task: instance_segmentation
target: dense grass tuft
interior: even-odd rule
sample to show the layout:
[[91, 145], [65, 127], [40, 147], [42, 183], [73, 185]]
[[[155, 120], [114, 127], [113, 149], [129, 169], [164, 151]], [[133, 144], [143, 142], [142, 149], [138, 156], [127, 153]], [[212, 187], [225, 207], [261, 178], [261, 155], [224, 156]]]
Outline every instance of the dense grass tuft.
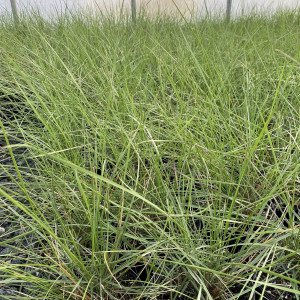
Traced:
[[22, 22], [17, 29], [6, 19], [1, 19], [0, 32], [1, 170], [1, 182], [0, 226], [6, 226], [6, 232], [1, 236], [0, 249], [11, 249], [9, 254], [1, 254], [0, 268], [1, 286], [10, 290], [7, 299], [253, 299], [279, 299], [284, 296], [299, 300], [299, 194], [299, 122], [300, 70], [299, 49], [300, 23], [299, 12], [282, 12], [270, 18], [255, 15], [238, 19], [230, 23], [220, 20], [207, 20], [183, 24], [168, 18], [147, 19], [142, 17], [133, 25], [125, 19], [117, 22], [111, 18], [91, 18], [75, 15], [48, 22], [36, 16]]

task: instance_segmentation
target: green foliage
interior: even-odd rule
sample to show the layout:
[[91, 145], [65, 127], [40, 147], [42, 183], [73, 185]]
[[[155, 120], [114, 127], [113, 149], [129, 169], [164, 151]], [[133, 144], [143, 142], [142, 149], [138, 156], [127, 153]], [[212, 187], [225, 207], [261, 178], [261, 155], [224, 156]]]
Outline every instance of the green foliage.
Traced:
[[[7, 213], [12, 230], [20, 233], [12, 239], [8, 233], [1, 236], [0, 247], [9, 245], [15, 250], [0, 262], [1, 286], [21, 283], [27, 288], [19, 293], [18, 299], [242, 299], [252, 299], [253, 293], [261, 293], [261, 299], [272, 293], [277, 300], [285, 293], [299, 297], [299, 216], [295, 208], [299, 206], [299, 112], [300, 80], [299, 66], [299, 12], [285, 12], [269, 18], [254, 15], [236, 20], [228, 24], [220, 19], [181, 24], [168, 18], [149, 19], [140, 17], [134, 25], [125, 19], [117, 21], [112, 18], [92, 18], [80, 15], [65, 16], [56, 21], [45, 21], [37, 16], [23, 21], [16, 30], [8, 20], [2, 19], [0, 26], [0, 61], [1, 141], [6, 141], [1, 155], [12, 158], [13, 165], [1, 165], [2, 173], [11, 178], [11, 183], [0, 187], [0, 208]], [[35, 162], [35, 167], [17, 164], [20, 159]]]

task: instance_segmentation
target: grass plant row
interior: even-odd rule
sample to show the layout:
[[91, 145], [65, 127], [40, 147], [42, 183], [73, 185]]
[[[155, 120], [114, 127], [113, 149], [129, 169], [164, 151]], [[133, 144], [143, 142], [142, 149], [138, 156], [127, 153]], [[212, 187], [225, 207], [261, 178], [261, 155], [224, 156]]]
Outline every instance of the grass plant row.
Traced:
[[229, 23], [220, 19], [205, 19], [195, 22], [180, 22], [164, 16], [155, 18], [140, 17], [134, 25], [127, 18], [116, 20], [112, 17], [88, 17], [78, 13], [49, 22], [37, 16], [26, 17], [16, 29], [11, 20], [4, 18], [0, 21], [0, 152], [0, 227], [6, 231], [0, 236], [0, 291], [5, 299], [281, 299], [300, 299], [299, 254], [300, 238], [299, 234], [300, 180], [299, 175], [300, 17], [298, 11], [286, 11], [270, 17], [255, 15], [236, 19]]

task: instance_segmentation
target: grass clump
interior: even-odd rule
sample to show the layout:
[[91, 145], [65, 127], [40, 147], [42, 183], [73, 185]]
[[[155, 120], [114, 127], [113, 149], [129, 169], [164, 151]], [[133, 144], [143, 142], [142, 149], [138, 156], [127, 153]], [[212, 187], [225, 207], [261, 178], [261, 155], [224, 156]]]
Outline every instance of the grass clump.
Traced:
[[3, 235], [0, 248], [10, 247], [10, 253], [1, 256], [1, 286], [11, 288], [6, 299], [255, 299], [278, 299], [287, 295], [291, 299], [299, 299], [299, 97], [299, 12], [285, 12], [272, 17], [254, 16], [237, 19], [229, 24], [221, 20], [207, 20], [183, 24], [168, 18], [147, 19], [142, 17], [136, 23], [104, 17], [100, 19], [74, 15], [51, 22], [36, 18], [26, 19], [16, 31], [7, 19], [1, 22], [0, 75], [1, 111], [2, 177], [8, 179], [1, 187], [1, 210], [10, 229]]

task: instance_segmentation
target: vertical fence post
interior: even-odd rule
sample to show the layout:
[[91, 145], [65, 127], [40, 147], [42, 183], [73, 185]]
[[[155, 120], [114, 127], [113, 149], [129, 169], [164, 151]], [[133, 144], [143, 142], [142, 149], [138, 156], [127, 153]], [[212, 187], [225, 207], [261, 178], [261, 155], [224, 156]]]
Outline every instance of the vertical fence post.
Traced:
[[132, 19], [135, 23], [136, 21], [136, 0], [131, 0], [131, 5]]
[[226, 16], [227, 21], [230, 21], [231, 13], [232, 4], [232, 0], [227, 0]]
[[17, 7], [16, 0], [10, 0], [12, 11], [14, 20], [16, 25], [20, 24], [19, 23], [19, 17]]

